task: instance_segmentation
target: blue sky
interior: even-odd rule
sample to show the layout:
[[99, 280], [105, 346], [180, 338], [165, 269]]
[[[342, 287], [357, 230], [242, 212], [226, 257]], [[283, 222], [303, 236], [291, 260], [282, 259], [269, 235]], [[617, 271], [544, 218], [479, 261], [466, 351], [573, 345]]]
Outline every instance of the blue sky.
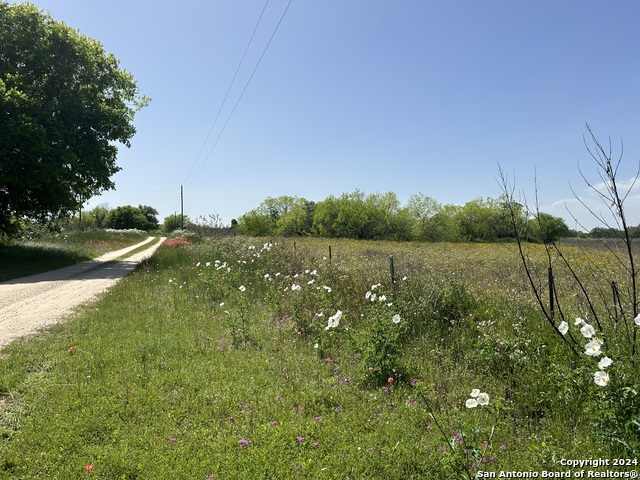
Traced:
[[[182, 1], [112, 0], [103, 3], [80, 0], [35, 0], [36, 5], [86, 35], [98, 39], [136, 79], [142, 92], [153, 100], [134, 120], [138, 131], [130, 149], [120, 147], [116, 190], [90, 200], [87, 209], [106, 202], [110, 206], [147, 204], [158, 209], [160, 219], [180, 211], [180, 186], [184, 185], [184, 209], [191, 219], [216, 213], [227, 223], [259, 205], [268, 196], [292, 195], [315, 201], [360, 189], [366, 193], [394, 191], [404, 204], [411, 194], [423, 193], [443, 204], [462, 204], [479, 197], [499, 197], [498, 164], [516, 181], [516, 194], [534, 202], [534, 177], [538, 182], [538, 197], [543, 211], [564, 217], [571, 228], [576, 227], [565, 206], [589, 228], [597, 225], [577, 204], [571, 189], [589, 203], [594, 195], [586, 191], [577, 166], [596, 184], [600, 180], [583, 142], [586, 122], [606, 145], [610, 137], [616, 159], [624, 141], [624, 155], [618, 178], [625, 182], [635, 176], [640, 158], [640, 3], [635, 0], [495, 0], [292, 0], [238, 0], [186, 0]], [[633, 190], [627, 199], [630, 224], [640, 224], [640, 199]], [[264, 13], [224, 106], [224, 98], [263, 9]], [[283, 20], [264, 51], [285, 10]]]

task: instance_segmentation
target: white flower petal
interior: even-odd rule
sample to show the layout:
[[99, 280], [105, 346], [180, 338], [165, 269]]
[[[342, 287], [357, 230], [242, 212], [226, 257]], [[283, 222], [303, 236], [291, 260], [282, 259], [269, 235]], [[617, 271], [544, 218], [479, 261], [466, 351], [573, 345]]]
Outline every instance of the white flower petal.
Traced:
[[568, 332], [569, 326], [567, 322], [566, 321], [562, 321], [558, 328], [559, 332], [563, 335], [564, 335]]
[[582, 335], [586, 338], [592, 338], [595, 334], [595, 330], [593, 326], [589, 324], [584, 324], [581, 329], [580, 331]]
[[478, 406], [478, 402], [473, 398], [469, 398], [466, 402], [465, 404], [467, 408], [474, 408]]
[[605, 356], [599, 361], [598, 366], [602, 371], [613, 364], [613, 361], [607, 356]]
[[606, 386], [610, 380], [609, 376], [606, 372], [602, 371], [597, 371], [594, 375], [594, 382], [598, 385], [602, 386]]
[[601, 354], [600, 344], [597, 342], [592, 342], [594, 341], [587, 343], [585, 346], [585, 354], [591, 356], [597, 356]]

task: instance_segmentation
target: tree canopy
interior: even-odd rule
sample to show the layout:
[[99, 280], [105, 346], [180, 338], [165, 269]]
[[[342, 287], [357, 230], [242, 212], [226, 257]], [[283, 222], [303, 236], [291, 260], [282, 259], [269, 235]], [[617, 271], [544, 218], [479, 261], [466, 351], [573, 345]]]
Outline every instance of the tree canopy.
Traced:
[[539, 242], [551, 242], [571, 233], [562, 218], [543, 213], [531, 218], [523, 205], [515, 204], [510, 205], [503, 196], [498, 199], [480, 198], [472, 200], [463, 205], [442, 205], [422, 193], [411, 196], [404, 207], [394, 192], [367, 194], [357, 190], [337, 197], [330, 196], [316, 204], [303, 198], [286, 196], [266, 198], [259, 206], [240, 217], [237, 228], [240, 233], [256, 236], [290, 235], [351, 238], [377, 240], [458, 241], [491, 242], [516, 239], [511, 210], [517, 215], [517, 226], [527, 233], [527, 240]]
[[155, 230], [160, 226], [157, 218], [158, 212], [153, 207], [141, 205], [137, 207], [138, 208], [129, 205], [125, 206], [120, 206], [108, 212], [104, 220], [105, 227], [116, 229], [136, 229], [148, 231]]
[[119, 67], [119, 63], [113, 54], [106, 53], [99, 41], [83, 35], [29, 3], [9, 4], [0, 0], [0, 233], [6, 233], [20, 217], [53, 218], [78, 209], [90, 197], [114, 187], [111, 176], [121, 169], [116, 164], [117, 148], [115, 141], [130, 147], [130, 140], [136, 132], [133, 122], [134, 114], [149, 101], [141, 95], [133, 76]]

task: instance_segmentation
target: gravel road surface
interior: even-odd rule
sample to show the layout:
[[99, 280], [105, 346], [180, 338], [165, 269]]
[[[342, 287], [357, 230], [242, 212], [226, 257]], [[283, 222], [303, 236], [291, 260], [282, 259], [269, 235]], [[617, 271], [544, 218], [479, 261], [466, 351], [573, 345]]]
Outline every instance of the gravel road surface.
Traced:
[[78, 306], [92, 299], [112, 286], [119, 280], [135, 269], [139, 262], [152, 255], [164, 239], [145, 250], [135, 254], [123, 261], [113, 261], [117, 258], [153, 240], [153, 236], [140, 243], [117, 251], [107, 253], [93, 260], [57, 270], [15, 279], [0, 283], [0, 348], [18, 337], [33, 333], [46, 326], [60, 321], [70, 314]]

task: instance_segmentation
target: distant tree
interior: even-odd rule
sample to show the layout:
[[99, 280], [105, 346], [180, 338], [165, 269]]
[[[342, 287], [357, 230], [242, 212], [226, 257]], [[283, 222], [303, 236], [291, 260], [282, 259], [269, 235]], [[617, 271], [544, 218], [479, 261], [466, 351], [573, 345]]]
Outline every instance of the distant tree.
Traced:
[[143, 205], [139, 205], [138, 208], [145, 217], [147, 221], [147, 226], [143, 229], [147, 231], [157, 230], [159, 227], [159, 221], [157, 217], [159, 212], [154, 208], [150, 206]]
[[436, 215], [443, 210], [442, 206], [435, 200], [421, 193], [410, 196], [406, 206], [407, 213], [410, 219], [412, 226], [412, 238], [416, 240], [435, 240], [437, 237], [437, 220]]
[[589, 231], [589, 236], [593, 238], [622, 238], [624, 235], [623, 231], [619, 229], [611, 227], [595, 227]]
[[468, 241], [484, 241], [482, 242], [495, 241], [498, 237], [496, 228], [500, 212], [496, 205], [494, 200], [479, 198], [468, 202], [458, 211], [457, 218], [459, 223], [461, 235]]
[[540, 211], [535, 218], [529, 220], [529, 240], [545, 243], [549, 243], [557, 241], [560, 238], [569, 236], [570, 231], [564, 219]]
[[108, 204], [101, 204], [86, 212], [85, 211], [84, 217], [89, 224], [95, 227], [100, 228], [105, 227], [105, 221], [107, 216], [109, 212]]
[[117, 141], [127, 146], [136, 132], [133, 122], [134, 114], [149, 101], [140, 94], [132, 75], [120, 69], [115, 56], [106, 53], [100, 43], [55, 20], [31, 3], [0, 3], [0, 232], [6, 231], [20, 217], [43, 219], [53, 218], [78, 210], [87, 199], [114, 186], [111, 176], [121, 169], [116, 165]]
[[242, 215], [238, 220], [238, 224], [237, 228], [239, 233], [252, 236], [271, 236], [276, 234], [276, 223], [279, 217], [280, 213], [276, 206], [272, 204], [267, 204], [267, 201], [263, 201], [260, 206]]
[[276, 233], [280, 235], [289, 236], [304, 236], [311, 235], [313, 227], [313, 222], [316, 205], [315, 202], [309, 201], [303, 198], [295, 198], [289, 209], [278, 217], [276, 221]]
[[105, 226], [109, 228], [118, 229], [133, 229], [146, 230], [148, 224], [148, 220], [142, 212], [138, 208], [131, 206], [119, 206], [109, 212], [105, 219]]
[[444, 242], [442, 241], [456, 242], [466, 240], [461, 231], [459, 220], [459, 213], [462, 208], [461, 206], [448, 204], [442, 206], [441, 210], [431, 218], [431, 227], [428, 234], [428, 239], [431, 241]]
[[401, 208], [401, 203], [394, 192], [388, 192], [381, 194], [377, 193], [368, 195], [365, 200], [364, 206], [367, 217], [368, 227], [363, 238], [395, 240], [407, 240], [411, 239], [411, 221], [407, 211]]
[[357, 190], [351, 193], [343, 194], [338, 200], [338, 214], [335, 227], [337, 237], [346, 238], [365, 239], [372, 238], [372, 217], [371, 212], [365, 203], [365, 196], [363, 192]]
[[185, 229], [191, 225], [191, 221], [187, 215], [172, 215], [165, 218], [162, 227], [162, 231], [165, 233], [170, 233], [176, 230], [179, 230], [184, 225]]
[[314, 211], [313, 224], [313, 233], [318, 236], [331, 238], [338, 236], [337, 228], [336, 228], [339, 210], [339, 204], [338, 200], [335, 196], [331, 195], [317, 204]]

